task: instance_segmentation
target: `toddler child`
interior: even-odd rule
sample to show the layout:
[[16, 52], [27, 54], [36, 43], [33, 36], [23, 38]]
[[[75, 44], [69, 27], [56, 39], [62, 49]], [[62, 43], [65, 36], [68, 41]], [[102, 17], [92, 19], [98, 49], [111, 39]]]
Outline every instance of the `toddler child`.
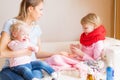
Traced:
[[[94, 70], [98, 70], [99, 72], [99, 65], [97, 65], [97, 67], [96, 66], [96, 64], [102, 63], [103, 66], [102, 67], [103, 69], [104, 64], [99, 60], [101, 60], [102, 52], [103, 54], [104, 45], [104, 41], [106, 33], [105, 27], [101, 24], [101, 20], [100, 20], [99, 16], [98, 16], [94, 13], [90, 13], [88, 14], [81, 19], [82, 29], [83, 27], [83, 32], [80, 36], [80, 44], [71, 44], [70, 47], [71, 51], [70, 55], [69, 53], [67, 54], [66, 52], [62, 52], [62, 55], [57, 56], [57, 59], [55, 56], [57, 55], [51, 56], [53, 57], [48, 59], [50, 60], [47, 60], [48, 63], [54, 66], [54, 64], [58, 66], [61, 65], [59, 66], [64, 66], [73, 64], [77, 65], [78, 63], [75, 61], [83, 61], [85, 65], [86, 64], [89, 65], [92, 69], [96, 68], [98, 68]], [[79, 68], [81, 68], [80, 65]], [[64, 54], [64, 58], [63, 56]], [[72, 62], [71, 60], [72, 58]], [[73, 61], [74, 59], [74, 63]], [[89, 64], [90, 63], [92, 64]]]

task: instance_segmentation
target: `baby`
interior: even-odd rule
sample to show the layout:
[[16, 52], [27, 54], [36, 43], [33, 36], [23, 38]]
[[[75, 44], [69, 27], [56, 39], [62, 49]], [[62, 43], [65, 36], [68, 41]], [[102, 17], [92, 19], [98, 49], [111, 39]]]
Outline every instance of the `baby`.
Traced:
[[[25, 49], [28, 49], [36, 53], [38, 52], [38, 47], [34, 45], [29, 42], [29, 29], [26, 28], [28, 25], [24, 23], [20, 22], [16, 22], [12, 25], [11, 26], [10, 30], [11, 32], [11, 36], [12, 40], [8, 43], [9, 50], [10, 49], [14, 51]], [[39, 79], [34, 77], [34, 75], [32, 73], [32, 67], [30, 63], [31, 61], [31, 57], [27, 55], [25, 56], [17, 57], [13, 58], [9, 58], [10, 64], [10, 68], [17, 73], [23, 76], [25, 79], [30, 80], [41, 80]]]

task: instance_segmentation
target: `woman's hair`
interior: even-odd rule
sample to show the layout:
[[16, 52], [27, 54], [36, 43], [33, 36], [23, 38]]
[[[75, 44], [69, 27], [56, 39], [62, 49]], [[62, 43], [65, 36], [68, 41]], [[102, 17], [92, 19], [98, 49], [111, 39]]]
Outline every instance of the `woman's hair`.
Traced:
[[99, 16], [98, 16], [94, 13], [90, 13], [88, 14], [81, 19], [81, 23], [82, 25], [85, 24], [91, 23], [95, 25], [95, 26], [99, 26], [101, 24], [101, 20], [100, 20]]
[[20, 7], [19, 13], [17, 17], [19, 19], [23, 20], [27, 17], [28, 9], [30, 6], [35, 7], [40, 4], [40, 3], [44, 1], [45, 0], [22, 0]]

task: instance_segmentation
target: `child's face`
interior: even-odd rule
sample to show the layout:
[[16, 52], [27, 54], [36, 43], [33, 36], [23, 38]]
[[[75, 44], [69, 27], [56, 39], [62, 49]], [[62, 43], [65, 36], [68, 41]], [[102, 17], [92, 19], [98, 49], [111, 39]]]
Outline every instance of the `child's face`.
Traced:
[[94, 24], [87, 23], [89, 24], [84, 24], [82, 25], [83, 31], [87, 34], [93, 31], [95, 28]]
[[22, 30], [18, 32], [16, 38], [17, 40], [21, 41], [25, 41], [29, 39], [29, 32], [26, 30]]

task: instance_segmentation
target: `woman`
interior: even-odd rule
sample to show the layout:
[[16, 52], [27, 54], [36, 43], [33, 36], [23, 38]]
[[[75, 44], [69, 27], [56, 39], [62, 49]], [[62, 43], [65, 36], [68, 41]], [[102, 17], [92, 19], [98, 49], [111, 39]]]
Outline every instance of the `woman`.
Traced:
[[[32, 60], [31, 64], [32, 66], [33, 73], [37, 78], [41, 78], [43, 77], [41, 69], [43, 69], [53, 77], [53, 79], [51, 80], [57, 80], [55, 79], [56, 75], [55, 71], [47, 64], [41, 61], [38, 61], [37, 58], [43, 57], [47, 57], [52, 55], [50, 54], [40, 52], [40, 38], [41, 32], [40, 28], [35, 22], [39, 20], [39, 18], [42, 16], [43, 12], [42, 14], [43, 6], [43, 0], [22, 0], [20, 7], [20, 10], [18, 16], [14, 18], [8, 20], [5, 24], [2, 31], [1, 35], [0, 46], [1, 46], [0, 53], [1, 53], [0, 55], [1, 57], [10, 58], [18, 57], [27, 55], [31, 56]], [[30, 42], [38, 46], [39, 46], [39, 50], [37, 54], [32, 53], [32, 51], [28, 49], [13, 51], [9, 49], [7, 45], [8, 45], [8, 43], [12, 40], [10, 36], [11, 32], [10, 34], [10, 26], [14, 23], [18, 21], [22, 22], [26, 24], [27, 24], [26, 28], [30, 29]], [[13, 72], [10, 71], [8, 67], [9, 67], [9, 61], [10, 60], [6, 59], [6, 62], [4, 67], [0, 74], [1, 74], [0, 78], [3, 80], [16, 80], [20, 79], [20, 80], [23, 78], [18, 78], [18, 75], [17, 75]], [[10, 77], [8, 78], [6, 78], [8, 77], [3, 75], [5, 74], [3, 73], [6, 73], [5, 75], [7, 75]], [[47, 66], [45, 67], [41, 67], [41, 65]], [[9, 71], [7, 72], [4, 71]], [[40, 54], [41, 53], [43, 54]], [[7, 73], [10, 73], [8, 74]]]

